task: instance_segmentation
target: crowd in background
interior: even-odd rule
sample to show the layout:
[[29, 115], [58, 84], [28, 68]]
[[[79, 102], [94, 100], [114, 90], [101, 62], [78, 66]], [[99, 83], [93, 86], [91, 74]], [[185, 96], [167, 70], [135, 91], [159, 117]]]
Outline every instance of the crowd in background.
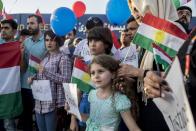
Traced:
[[[156, 75], [157, 68], [154, 60], [149, 62], [148, 51], [132, 43], [135, 35], [145, 13], [148, 12], [158, 17], [171, 21], [189, 35], [189, 36], [179, 51], [178, 56], [181, 59], [182, 73], [185, 69], [185, 56], [190, 42], [195, 36], [196, 32], [196, 28], [188, 29], [192, 15], [192, 9], [186, 6], [181, 6], [176, 10], [170, 0], [166, 1], [171, 5], [165, 10], [156, 5], [151, 3], [147, 10], [143, 10], [138, 4], [144, 4], [133, 0], [129, 0], [129, 4], [133, 17], [130, 17], [126, 24], [126, 28], [122, 30], [119, 38], [120, 48], [118, 49], [119, 57], [115, 57], [112, 51], [113, 45], [113, 38], [112, 33], [109, 28], [104, 27], [102, 20], [97, 17], [90, 17], [86, 22], [86, 38], [77, 37], [77, 29], [74, 29], [63, 37], [59, 37], [51, 30], [43, 32], [40, 29], [42, 22], [41, 16], [31, 15], [27, 18], [27, 29], [17, 31], [17, 23], [12, 19], [7, 19], [1, 20], [1, 33], [0, 44], [5, 44], [14, 41], [20, 42], [21, 58], [20, 70], [21, 92], [23, 108], [23, 112], [18, 116], [2, 119], [0, 121], [0, 131], [14, 131], [18, 130], [31, 131], [35, 130], [44, 131], [61, 131], [65, 130], [94, 131], [98, 131], [103, 130], [114, 131], [118, 130], [123, 131], [129, 130], [134, 131], [170, 131], [166, 123], [162, 114], [153, 101], [153, 98], [164, 97], [164, 94], [160, 94], [161, 85], [166, 92], [171, 91], [169, 86], [162, 76]], [[79, 109], [82, 117], [82, 121], [78, 120], [74, 114], [67, 114], [69, 107], [66, 101], [62, 83], [70, 83], [74, 64], [76, 58], [82, 59], [89, 67], [89, 72], [91, 79], [96, 88], [88, 92], [83, 92], [79, 87], [77, 92], [79, 103]], [[190, 78], [186, 88], [188, 88], [189, 100], [194, 119], [196, 118], [196, 107], [194, 103], [196, 93], [195, 89], [196, 85], [195, 79], [196, 77], [195, 69], [196, 53], [195, 44], [191, 52]], [[52, 96], [52, 101], [42, 101], [34, 99], [30, 85], [32, 84], [33, 80], [49, 80]], [[30, 69], [30, 61], [33, 56], [40, 60], [39, 66], [35, 72]], [[143, 91], [138, 92], [137, 83], [141, 79], [143, 83]], [[142, 63], [148, 62], [151, 67], [145, 67]], [[146, 98], [147, 104], [142, 100]], [[163, 70], [159, 64], [161, 72]], [[159, 13], [155, 12], [159, 9]]]

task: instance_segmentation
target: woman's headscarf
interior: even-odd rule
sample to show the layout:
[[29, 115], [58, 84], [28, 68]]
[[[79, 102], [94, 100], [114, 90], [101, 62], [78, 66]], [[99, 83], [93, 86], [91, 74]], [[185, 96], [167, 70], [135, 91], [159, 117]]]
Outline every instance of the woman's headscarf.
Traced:
[[[174, 21], [178, 20], [178, 17], [176, 9], [174, 5], [173, 4], [172, 0], [128, 0], [128, 2], [130, 10], [133, 10], [132, 7], [133, 4], [142, 15], [143, 17], [147, 12], [153, 13], [151, 14], [160, 18], [164, 19], [175, 22]], [[146, 51], [142, 59], [140, 66], [140, 68], [144, 69], [148, 69], [151, 70], [153, 65], [153, 53]], [[181, 29], [183, 28], [181, 27], [180, 27]], [[181, 25], [176, 25], [179, 26]]]
[[[144, 16], [147, 12], [152, 14], [153, 15], [163, 19], [165, 19], [171, 21], [175, 22], [174, 21], [178, 20], [178, 17], [176, 9], [172, 2], [172, 0], [128, 0], [129, 7], [132, 12], [133, 12], [134, 8], [133, 7], [134, 5], [136, 9], [137, 9], [142, 16]], [[151, 70], [153, 67], [153, 62], [154, 60], [153, 55], [154, 54], [149, 51], [145, 51], [144, 55], [140, 64], [140, 68], [144, 69], [145, 71], [146, 69]], [[143, 92], [143, 78], [139, 78], [138, 83], [138, 90]], [[145, 96], [144, 99], [145, 101]], [[177, 26], [179, 26], [178, 24]], [[181, 26], [180, 28], [182, 28]]]
[[178, 17], [176, 9], [174, 5], [173, 4], [172, 0], [128, 0], [130, 10], [131, 8], [131, 3], [133, 2], [141, 14], [144, 16], [146, 12], [150, 11], [153, 15], [158, 17], [164, 19], [172, 21], [174, 21], [178, 20]]

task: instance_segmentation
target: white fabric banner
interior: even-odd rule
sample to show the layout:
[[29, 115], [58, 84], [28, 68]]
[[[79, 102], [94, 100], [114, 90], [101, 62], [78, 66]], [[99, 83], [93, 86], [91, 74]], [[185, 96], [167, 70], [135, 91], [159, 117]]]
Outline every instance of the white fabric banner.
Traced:
[[50, 81], [48, 80], [33, 80], [33, 84], [32, 82], [31, 87], [34, 99], [41, 101], [52, 101], [52, 96], [51, 92]]
[[65, 94], [66, 101], [68, 104], [70, 109], [67, 111], [72, 114], [73, 114], [81, 121], [82, 121], [78, 106], [78, 102], [77, 91], [77, 84], [69, 83], [63, 83], [64, 90]]
[[196, 131], [194, 122], [192, 114], [187, 97], [185, 90], [183, 79], [183, 75], [181, 71], [180, 64], [178, 58], [175, 58], [175, 60], [172, 65], [170, 70], [166, 78], [166, 80], [172, 90], [172, 93], [166, 93], [166, 96], [163, 98], [157, 98], [153, 99], [153, 100], [162, 113], [170, 130], [171, 131]]

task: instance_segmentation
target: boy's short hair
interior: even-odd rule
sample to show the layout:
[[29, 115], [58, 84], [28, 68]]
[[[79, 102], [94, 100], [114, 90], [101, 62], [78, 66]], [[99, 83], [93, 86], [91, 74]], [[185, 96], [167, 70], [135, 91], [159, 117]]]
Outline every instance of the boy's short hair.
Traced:
[[92, 28], [89, 32], [87, 37], [88, 41], [93, 40], [99, 40], [103, 42], [104, 44], [108, 45], [106, 49], [105, 48], [105, 53], [108, 54], [112, 53], [111, 52], [112, 47], [113, 45], [113, 41], [111, 32], [109, 28], [105, 27], [96, 27]]

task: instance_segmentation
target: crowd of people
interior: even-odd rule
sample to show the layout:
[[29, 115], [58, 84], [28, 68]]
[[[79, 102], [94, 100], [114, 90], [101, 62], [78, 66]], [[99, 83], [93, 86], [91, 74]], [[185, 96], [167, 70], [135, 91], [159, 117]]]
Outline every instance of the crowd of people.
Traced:
[[[44, 32], [41, 31], [42, 21], [41, 17], [36, 15], [30, 15], [27, 19], [27, 28], [17, 33], [17, 22], [12, 19], [5, 19], [0, 22], [1, 26], [1, 31], [0, 44], [5, 44], [14, 41], [19, 41], [21, 44], [20, 48], [21, 52], [20, 72], [21, 92], [23, 108], [23, 112], [18, 116], [10, 118], [0, 119], [0, 131], [14, 131], [18, 130], [31, 131], [35, 130], [44, 131], [61, 131], [65, 130], [80, 131], [124, 131], [128, 130], [133, 131], [169, 131], [169, 128], [164, 119], [163, 115], [152, 99], [159, 97], [165, 97], [164, 92], [170, 92], [171, 90], [169, 86], [163, 77], [157, 74], [158, 69], [154, 60], [152, 53], [132, 43], [137, 30], [140, 25], [145, 14], [150, 13], [155, 16], [172, 22], [189, 35], [189, 36], [179, 51], [176, 57], [179, 57], [182, 71], [186, 76], [186, 88], [194, 120], [196, 117], [196, 107], [194, 102], [196, 94], [196, 81], [195, 83], [196, 75], [195, 71], [196, 65], [196, 49], [195, 42], [196, 28], [189, 29], [189, 25], [192, 17], [192, 9], [186, 6], [182, 6], [177, 9], [173, 5], [171, 0], [145, 0], [141, 1], [135, 0], [129, 0], [128, 2], [132, 15], [126, 23], [126, 28], [122, 30], [119, 39], [121, 46], [118, 50], [119, 54], [118, 58], [114, 56], [114, 52], [112, 52], [113, 44], [113, 38], [111, 30], [104, 25], [101, 19], [97, 17], [90, 17], [86, 22], [86, 38], [77, 37], [77, 30], [75, 28], [64, 37], [57, 36], [51, 29]], [[88, 92], [84, 92], [78, 88], [77, 95], [79, 103], [78, 105], [82, 118], [80, 122], [74, 114], [67, 114], [69, 106], [65, 99], [65, 95], [62, 83], [70, 83], [73, 69], [74, 61], [75, 58], [81, 58], [89, 67], [89, 73], [91, 80], [94, 84], [95, 88]], [[52, 98], [52, 101], [42, 101], [34, 99], [31, 88], [31, 85], [34, 80], [49, 80]], [[190, 61], [189, 74], [185, 74], [186, 62], [185, 57], [189, 48]], [[30, 62], [33, 58], [39, 61], [39, 65], [36, 70], [32, 70]], [[194, 42], [191, 51], [189, 46], [191, 42]], [[160, 70], [163, 72], [162, 66], [159, 65]]]

